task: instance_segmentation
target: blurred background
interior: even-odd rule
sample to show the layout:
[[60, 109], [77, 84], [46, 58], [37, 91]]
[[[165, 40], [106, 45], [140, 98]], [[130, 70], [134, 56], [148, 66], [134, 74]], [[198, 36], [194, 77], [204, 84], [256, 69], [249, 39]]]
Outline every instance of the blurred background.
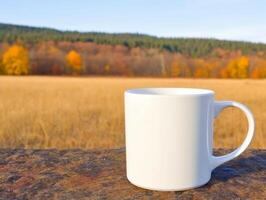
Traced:
[[[252, 148], [265, 148], [266, 116], [266, 29], [264, 25], [266, 2], [242, 0], [222, 1], [199, 0], [175, 1], [142, 1], [138, 0], [94, 1], [51, 1], [15, 0], [2, 2], [0, 9], [0, 141], [1, 147], [16, 148], [116, 148], [124, 146], [124, 122], [123, 93], [126, 89], [138, 87], [189, 87], [208, 88], [214, 90], [218, 99], [239, 101], [249, 106], [254, 113], [257, 124], [256, 135], [252, 144]], [[241, 143], [246, 135], [247, 123], [245, 117], [239, 110], [228, 108], [215, 120], [215, 147], [235, 148]]]

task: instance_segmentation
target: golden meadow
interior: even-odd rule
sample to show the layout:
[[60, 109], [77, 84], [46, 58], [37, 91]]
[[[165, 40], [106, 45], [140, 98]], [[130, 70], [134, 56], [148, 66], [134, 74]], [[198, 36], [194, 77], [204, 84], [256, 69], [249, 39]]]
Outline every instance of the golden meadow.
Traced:
[[[256, 120], [256, 130], [255, 137], [251, 146], [254, 148], [266, 148], [266, 142], [265, 138], [266, 128], [266, 80], [248, 80], [186, 79], [148, 78], [102, 78], [92, 77], [88, 78], [68, 77], [19, 77], [1, 76], [0, 81], [0, 144], [2, 148], [116, 148], [124, 146], [124, 122], [123, 93], [125, 89], [140, 87], [154, 87], [158, 86], [171, 87], [185, 87], [208, 88], [216, 91], [216, 100], [236, 100], [248, 105], [253, 112]], [[219, 147], [233, 148], [238, 146], [243, 140], [246, 134], [247, 124], [245, 117], [239, 110], [232, 108], [228, 108], [222, 112], [215, 121], [214, 146]]]

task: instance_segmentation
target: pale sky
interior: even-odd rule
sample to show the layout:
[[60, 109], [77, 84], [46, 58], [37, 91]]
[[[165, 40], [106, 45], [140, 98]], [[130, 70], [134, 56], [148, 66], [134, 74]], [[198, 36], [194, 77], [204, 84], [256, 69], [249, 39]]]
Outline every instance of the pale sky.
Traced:
[[76, 0], [47, 0], [43, 1], [31, 0], [6, 0], [1, 2], [0, 11], [0, 22], [26, 25], [47, 27], [65, 30], [92, 31], [111, 32], [120, 32], [143, 33], [157, 36], [176, 37], [189, 37], [212, 38], [235, 40], [240, 40], [266, 43], [266, 0], [159, 0]]

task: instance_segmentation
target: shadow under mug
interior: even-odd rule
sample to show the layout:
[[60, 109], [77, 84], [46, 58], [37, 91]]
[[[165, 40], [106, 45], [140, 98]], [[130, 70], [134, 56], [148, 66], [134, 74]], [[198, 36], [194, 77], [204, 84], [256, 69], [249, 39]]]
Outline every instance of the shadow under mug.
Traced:
[[[234, 101], [214, 101], [214, 91], [204, 89], [182, 88], [143, 88], [129, 90], [125, 92], [125, 126], [126, 148], [126, 160], [127, 178], [132, 184], [147, 189], [166, 191], [177, 191], [189, 189], [201, 186], [205, 184], [210, 180], [212, 170], [218, 166], [238, 156], [247, 148], [251, 141], [254, 133], [255, 124], [252, 114], [248, 108], [242, 104]], [[241, 146], [229, 154], [222, 156], [214, 156], [212, 151], [213, 147], [213, 120], [221, 110], [229, 106], [240, 108], [245, 114], [249, 124], [247, 135]]]

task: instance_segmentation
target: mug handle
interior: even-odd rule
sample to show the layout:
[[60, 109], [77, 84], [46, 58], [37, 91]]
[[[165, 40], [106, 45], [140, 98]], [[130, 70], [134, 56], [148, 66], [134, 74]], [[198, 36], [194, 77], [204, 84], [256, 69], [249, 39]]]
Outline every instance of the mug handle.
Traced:
[[243, 111], [245, 114], [247, 118], [248, 124], [248, 130], [247, 135], [243, 143], [236, 149], [232, 152], [226, 155], [222, 156], [213, 156], [212, 154], [211, 165], [212, 169], [214, 169], [220, 165], [226, 162], [235, 158], [245, 151], [248, 146], [250, 143], [254, 135], [255, 125], [254, 118], [250, 110], [244, 105], [240, 103], [233, 101], [215, 101], [214, 104], [214, 117], [216, 117], [220, 112], [222, 110], [227, 107], [236, 107]]

